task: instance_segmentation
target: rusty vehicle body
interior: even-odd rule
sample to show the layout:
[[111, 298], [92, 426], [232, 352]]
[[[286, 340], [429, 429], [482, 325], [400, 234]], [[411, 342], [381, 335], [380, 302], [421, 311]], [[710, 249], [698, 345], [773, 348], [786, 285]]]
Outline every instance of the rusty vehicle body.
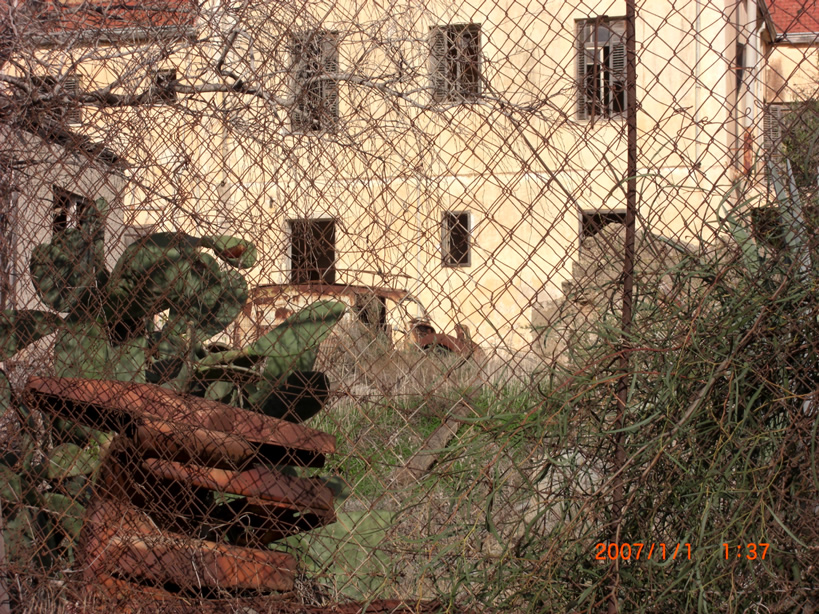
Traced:
[[480, 348], [470, 339], [467, 328], [459, 324], [455, 326], [455, 335], [444, 333], [435, 327], [422, 303], [407, 290], [373, 286], [312, 283], [308, 284], [270, 284], [259, 286], [252, 291], [244, 309], [244, 334], [251, 339], [257, 338], [306, 305], [316, 300], [327, 299], [342, 301], [348, 305], [351, 318], [368, 327], [375, 333], [382, 334], [398, 349], [416, 347], [426, 351], [438, 351], [452, 353], [466, 358], [479, 356]]

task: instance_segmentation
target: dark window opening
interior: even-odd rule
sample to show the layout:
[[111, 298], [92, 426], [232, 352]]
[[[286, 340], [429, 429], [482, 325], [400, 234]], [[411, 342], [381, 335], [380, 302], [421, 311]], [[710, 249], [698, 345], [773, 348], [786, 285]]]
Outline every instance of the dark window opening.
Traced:
[[289, 222], [291, 237], [291, 284], [321, 283], [335, 284], [335, 220], [292, 220]]
[[154, 73], [152, 86], [153, 100], [163, 103], [169, 103], [177, 100], [177, 93], [174, 88], [177, 80], [177, 74], [175, 69], [158, 70]]
[[625, 225], [626, 219], [626, 213], [621, 211], [608, 211], [604, 212], [588, 211], [583, 211], [581, 222], [581, 240], [594, 236], [610, 224], [616, 224]]
[[622, 117], [626, 111], [626, 66], [625, 19], [598, 18], [578, 22], [577, 61], [578, 119], [585, 119]]
[[385, 331], [387, 329], [386, 308], [386, 298], [372, 294], [357, 294], [355, 297], [355, 303], [354, 310], [357, 315], [358, 320], [362, 323], [373, 329]]
[[432, 27], [430, 34], [431, 56], [431, 74], [433, 90], [433, 99], [440, 102], [454, 102], [480, 99], [481, 91], [481, 24], [460, 24]]
[[79, 195], [58, 187], [54, 185], [53, 190], [53, 204], [52, 233], [58, 233], [69, 228], [81, 228], [88, 222], [87, 218], [89, 212], [93, 211], [91, 200], [83, 196]]
[[292, 132], [334, 132], [339, 117], [337, 80], [331, 77], [339, 71], [338, 52], [338, 33], [319, 29], [295, 35], [291, 40], [291, 66], [295, 102], [290, 116]]
[[741, 43], [737, 43], [735, 53], [736, 59], [734, 68], [736, 72], [736, 88], [738, 96], [744, 80], [745, 60], [745, 45]]
[[469, 266], [471, 257], [470, 248], [470, 236], [469, 213], [465, 212], [445, 212], [443, 220], [443, 263], [447, 266]]

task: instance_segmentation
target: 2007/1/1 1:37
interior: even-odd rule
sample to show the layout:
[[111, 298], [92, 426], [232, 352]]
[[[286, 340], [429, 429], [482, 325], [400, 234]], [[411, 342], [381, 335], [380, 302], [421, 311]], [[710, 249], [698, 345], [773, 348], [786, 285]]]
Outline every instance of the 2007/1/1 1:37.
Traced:
[[751, 560], [759, 559], [764, 560], [769, 547], [769, 543], [757, 543], [739, 544], [734, 547], [727, 543], [723, 543], [725, 558], [727, 561], [731, 558], [743, 558], [743, 550], [745, 551], [744, 558]]

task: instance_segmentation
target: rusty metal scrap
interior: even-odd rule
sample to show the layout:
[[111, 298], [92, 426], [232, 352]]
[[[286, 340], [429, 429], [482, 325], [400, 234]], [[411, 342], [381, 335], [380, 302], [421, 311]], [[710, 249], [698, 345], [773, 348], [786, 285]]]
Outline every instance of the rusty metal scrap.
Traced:
[[123, 502], [98, 501], [89, 508], [85, 521], [81, 551], [84, 573], [89, 580], [101, 575], [152, 581], [162, 586], [171, 583], [183, 592], [200, 591], [204, 588], [233, 590], [248, 589], [275, 591], [289, 590], [293, 587], [296, 560], [286, 553], [233, 546], [160, 531], [147, 515]]
[[[332, 491], [319, 480], [311, 478], [296, 478], [265, 467], [254, 467], [245, 471], [232, 471], [182, 464], [155, 459], [146, 459], [143, 463], [150, 475], [147, 481], [156, 484], [156, 478], [165, 481], [166, 486], [155, 485], [151, 490], [155, 493], [174, 493], [176, 521], [194, 520], [197, 526], [219, 527], [219, 532], [244, 545], [264, 545], [285, 537], [332, 523], [336, 520]], [[212, 491], [233, 494], [240, 496], [215, 506], [211, 498], [203, 499], [201, 495]]]
[[[335, 521], [333, 493], [320, 479], [286, 475], [261, 463], [314, 466], [323, 464], [324, 456], [335, 450], [335, 439], [326, 433], [243, 409], [166, 390], [154, 385], [64, 378], [30, 378], [24, 391], [31, 406], [95, 428], [115, 428], [119, 431], [111, 443], [99, 471], [93, 498], [84, 518], [77, 558], [87, 578], [105, 578], [104, 586], [121, 588], [121, 582], [149, 583], [161, 591], [207, 597], [214, 591], [287, 591], [292, 588], [296, 562], [290, 554], [272, 551], [266, 546], [274, 540]], [[282, 389], [282, 403], [299, 402], [299, 391]], [[308, 381], [325, 381], [323, 374], [308, 373]]]
[[304, 513], [332, 513], [334, 509], [332, 492], [321, 480], [308, 478], [296, 478], [265, 467], [257, 466], [245, 471], [233, 471], [190, 465], [184, 465], [159, 459], [146, 459], [143, 464], [156, 476], [202, 488], [255, 498]]
[[[95, 598], [107, 601], [119, 612], [148, 612], [146, 601], [155, 603], [159, 612], [225, 612], [225, 597], [230, 595], [232, 604], [247, 597], [245, 591], [280, 594], [279, 600], [263, 602], [265, 611], [283, 614], [431, 614], [442, 610], [437, 603], [388, 601], [307, 608], [284, 598], [294, 588], [297, 563], [293, 555], [269, 549], [271, 542], [336, 521], [333, 493], [321, 479], [286, 474], [270, 465], [321, 466], [326, 455], [335, 451], [335, 439], [326, 433], [238, 408], [166, 390], [154, 385], [64, 378], [31, 378], [24, 391], [30, 406], [89, 426], [119, 431], [108, 446], [95, 483], [94, 496], [85, 513], [76, 559], [84, 576], [96, 590]], [[297, 385], [279, 389], [279, 401], [286, 405], [300, 403], [306, 391]], [[325, 391], [309, 401], [322, 405], [326, 397], [326, 378], [321, 373], [305, 373], [306, 381]]]
[[251, 458], [255, 452], [255, 447], [243, 438], [203, 428], [190, 427], [186, 428], [181, 424], [150, 418], [144, 418], [136, 424], [133, 441], [143, 456], [161, 456], [170, 460], [185, 462], [190, 461], [215, 466], [237, 466]]
[[26, 399], [31, 406], [43, 405], [46, 410], [94, 428], [119, 431], [138, 420], [146, 418], [161, 420], [179, 425], [177, 429], [188, 442], [202, 441], [184, 430], [183, 425], [196, 429], [204, 429], [242, 438], [255, 447], [259, 455], [273, 463], [312, 466], [322, 466], [326, 455], [335, 452], [335, 438], [331, 435], [297, 424], [197, 397], [181, 395], [155, 385], [55, 377], [29, 379], [25, 391]]

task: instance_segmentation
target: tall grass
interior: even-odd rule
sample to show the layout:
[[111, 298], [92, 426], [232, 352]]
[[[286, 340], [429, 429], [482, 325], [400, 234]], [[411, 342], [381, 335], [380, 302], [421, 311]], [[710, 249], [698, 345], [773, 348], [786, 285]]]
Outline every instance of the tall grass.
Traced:
[[[799, 228], [801, 239], [778, 242], [755, 238], [748, 220], [736, 210], [728, 219], [731, 233], [725, 242], [684, 257], [659, 280], [641, 279], [634, 326], [627, 340], [603, 307], [595, 320], [594, 341], [584, 353], [577, 348], [570, 361], [551, 364], [536, 377], [537, 386], [523, 391], [487, 386], [482, 391], [483, 409], [474, 415], [426, 479], [428, 487], [404, 494], [404, 511], [414, 521], [412, 533], [393, 536], [406, 557], [414, 557], [413, 574], [427, 583], [428, 591], [451, 603], [466, 601], [507, 612], [600, 612], [615, 591], [622, 612], [684, 612], [809, 611], [819, 605], [819, 490], [817, 442], [819, 423], [819, 270], [814, 228]], [[626, 463], [615, 466], [615, 391], [618, 352], [625, 346], [631, 354], [625, 435]], [[633, 546], [627, 559], [597, 560], [598, 544], [646, 544], [638, 561]], [[625, 481], [625, 502], [620, 515], [613, 515], [612, 492], [617, 475]], [[791, 228], [782, 202], [773, 204], [782, 234]]]

